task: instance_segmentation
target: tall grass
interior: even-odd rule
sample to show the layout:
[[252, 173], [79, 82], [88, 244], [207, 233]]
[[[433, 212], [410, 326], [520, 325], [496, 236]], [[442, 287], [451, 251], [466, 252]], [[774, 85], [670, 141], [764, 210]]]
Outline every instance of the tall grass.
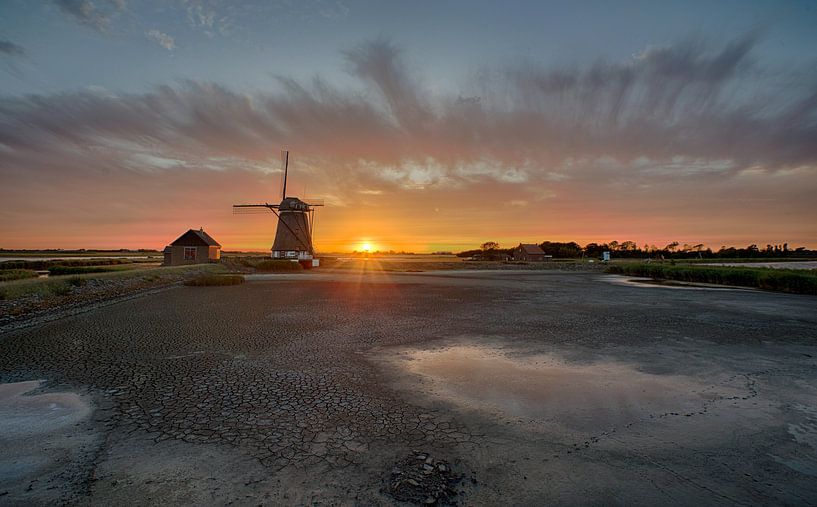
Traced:
[[783, 292], [817, 295], [817, 270], [797, 270], [762, 268], [724, 267], [710, 266], [670, 265], [634, 263], [611, 264], [607, 269], [608, 273], [690, 282], [705, 283], [750, 287]]
[[63, 278], [33, 278], [9, 281], [0, 284], [0, 299], [13, 300], [34, 296], [46, 299], [55, 296], [64, 296], [71, 293], [75, 288], [87, 285], [90, 281], [95, 281], [102, 285], [119, 281], [127, 283], [143, 283], [157, 286], [165, 283], [170, 284], [202, 274], [220, 272], [224, 270], [223, 266], [212, 264], [202, 265], [178, 266], [147, 269], [127, 269], [132, 266], [113, 266], [114, 271], [99, 273], [82, 274]]
[[192, 286], [221, 286], [236, 285], [244, 283], [245, 279], [242, 275], [229, 274], [227, 275], [203, 274], [204, 275], [197, 276], [184, 282], [185, 285]]
[[15, 280], [18, 280], [37, 277], [38, 275], [36, 271], [24, 269], [9, 269], [7, 270], [0, 270], [0, 282]]
[[46, 298], [54, 296], [64, 296], [70, 294], [73, 288], [80, 285], [72, 282], [71, 279], [53, 280], [36, 279], [27, 284], [28, 280], [21, 284], [4, 284], [0, 289], [0, 300], [10, 300], [33, 295], [42, 298]]
[[254, 267], [257, 271], [266, 272], [287, 272], [302, 271], [303, 269], [300, 263], [286, 260], [278, 260], [268, 259], [255, 263]]
[[19, 269], [44, 270], [49, 270], [53, 267], [60, 266], [70, 266], [74, 267], [87, 266], [110, 266], [135, 263], [135, 260], [125, 259], [65, 259], [43, 260], [12, 260], [4, 261], [0, 260], [0, 270]]

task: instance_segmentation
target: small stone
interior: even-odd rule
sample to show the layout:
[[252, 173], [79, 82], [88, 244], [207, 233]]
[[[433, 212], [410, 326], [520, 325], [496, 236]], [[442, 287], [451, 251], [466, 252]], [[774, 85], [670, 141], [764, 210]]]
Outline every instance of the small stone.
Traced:
[[438, 470], [442, 472], [446, 472], [447, 471], [447, 467], [442, 463], [437, 465]]
[[435, 468], [427, 463], [423, 465], [424, 470], [429, 471], [431, 471]]
[[406, 482], [414, 486], [419, 486], [419, 484], [416, 480], [412, 479], [408, 479]]
[[429, 496], [424, 500], [424, 504], [429, 505], [436, 503], [436, 498]]
[[427, 459], [427, 455], [425, 454], [418, 454], [416, 457], [416, 459], [421, 460], [425, 460]]

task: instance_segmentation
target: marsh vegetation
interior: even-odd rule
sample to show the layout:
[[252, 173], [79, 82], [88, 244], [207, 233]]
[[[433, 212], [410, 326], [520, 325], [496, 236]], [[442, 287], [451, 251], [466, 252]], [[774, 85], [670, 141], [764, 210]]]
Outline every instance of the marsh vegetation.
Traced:
[[817, 295], [817, 270], [801, 270], [746, 267], [685, 265], [634, 263], [616, 263], [608, 266], [607, 272], [613, 274], [647, 277], [659, 280], [673, 280], [696, 283], [718, 284], [733, 286], [749, 287], [782, 292]]

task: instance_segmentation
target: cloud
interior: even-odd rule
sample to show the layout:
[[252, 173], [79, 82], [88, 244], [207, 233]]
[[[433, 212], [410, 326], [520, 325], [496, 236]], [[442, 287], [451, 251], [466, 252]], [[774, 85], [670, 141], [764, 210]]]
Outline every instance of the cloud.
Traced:
[[4, 39], [0, 39], [0, 55], [8, 56], [13, 57], [26, 55], [24, 48], [8, 40]]
[[186, 8], [188, 21], [192, 26], [197, 27], [213, 28], [214, 25], [219, 18], [217, 13], [213, 6], [209, 2], [202, 0], [182, 0]]
[[[175, 182], [181, 195], [183, 174], [263, 175], [278, 170], [279, 146], [289, 146], [300, 166], [296, 174], [310, 181], [311, 195], [359, 196], [368, 202], [389, 195], [390, 206], [414, 217], [420, 201], [429, 209], [455, 205], [457, 215], [469, 217], [474, 227], [488, 220], [486, 203], [501, 200], [519, 214], [519, 203], [554, 216], [569, 210], [577, 232], [590, 236], [603, 206], [606, 218], [623, 225], [629, 216], [645, 216], [657, 227], [665, 227], [672, 216], [693, 228], [691, 206], [720, 216], [749, 216], [747, 203], [762, 201], [755, 222], [790, 223], [791, 217], [814, 215], [813, 193], [817, 191], [817, 72], [793, 68], [789, 75], [769, 79], [769, 71], [752, 57], [757, 34], [748, 35], [718, 47], [697, 40], [666, 47], [652, 47], [622, 62], [602, 61], [582, 68], [544, 68], [530, 63], [486, 70], [450, 94], [430, 92], [406, 64], [401, 48], [386, 39], [364, 42], [343, 54], [357, 86], [340, 88], [319, 77], [307, 82], [280, 75], [272, 89], [244, 94], [210, 82], [184, 81], [136, 94], [101, 93], [90, 90], [54, 95], [0, 96], [0, 178], [18, 183], [15, 188], [38, 182], [119, 178], [139, 186], [138, 174]], [[795, 218], [791, 230], [817, 241], [817, 231]], [[158, 193], [166, 204], [171, 186]], [[211, 199], [226, 199], [215, 187]]]
[[93, 29], [101, 33], [107, 32], [111, 20], [114, 15], [124, 10], [126, 6], [125, 0], [110, 0], [96, 3], [91, 0], [54, 0], [56, 4], [64, 14], [80, 24]]
[[155, 42], [169, 51], [173, 51], [176, 47], [175, 40], [172, 36], [155, 29], [145, 32], [145, 36], [150, 40]]
[[[649, 50], [625, 63], [599, 63], [584, 69], [544, 69], [524, 65], [488, 73], [475, 90], [480, 100], [462, 100], [462, 94], [431, 96], [406, 69], [399, 49], [387, 40], [368, 41], [345, 54], [350, 72], [359, 79], [359, 89], [339, 89], [319, 78], [308, 84], [281, 76], [274, 90], [252, 94], [239, 93], [215, 84], [193, 81], [157, 87], [144, 94], [110, 95], [88, 91], [48, 96], [4, 97], [0, 102], [0, 141], [16, 153], [42, 149], [59, 150], [67, 146], [115, 145], [120, 142], [142, 144], [145, 149], [173, 152], [173, 156], [227, 156], [259, 161], [278, 155], [272, 146], [291, 144], [302, 147], [302, 155], [389, 165], [424, 164], [433, 172], [460, 179], [473, 173], [507, 180], [511, 170], [544, 177], [571, 160], [613, 159], [640, 171], [645, 160], [673, 167], [680, 176], [685, 165], [677, 160], [694, 160], [693, 173], [701, 172], [701, 161], [729, 161], [726, 174], [757, 164], [770, 169], [817, 164], [817, 84], [805, 96], [758, 85], [757, 71], [748, 56], [755, 39], [745, 38], [714, 50], [695, 44]], [[145, 35], [168, 49], [175, 47], [173, 38], [153, 29]]]

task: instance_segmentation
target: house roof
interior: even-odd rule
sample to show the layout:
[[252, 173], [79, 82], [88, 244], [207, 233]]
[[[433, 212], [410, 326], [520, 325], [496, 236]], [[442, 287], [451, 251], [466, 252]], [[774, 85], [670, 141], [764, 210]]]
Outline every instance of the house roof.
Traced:
[[170, 244], [173, 246], [216, 246], [220, 247], [222, 246], [210, 236], [202, 228], [198, 230], [190, 229]]
[[524, 244], [520, 243], [519, 247], [527, 254], [532, 255], [544, 255], [545, 253], [538, 245], [534, 244]]

